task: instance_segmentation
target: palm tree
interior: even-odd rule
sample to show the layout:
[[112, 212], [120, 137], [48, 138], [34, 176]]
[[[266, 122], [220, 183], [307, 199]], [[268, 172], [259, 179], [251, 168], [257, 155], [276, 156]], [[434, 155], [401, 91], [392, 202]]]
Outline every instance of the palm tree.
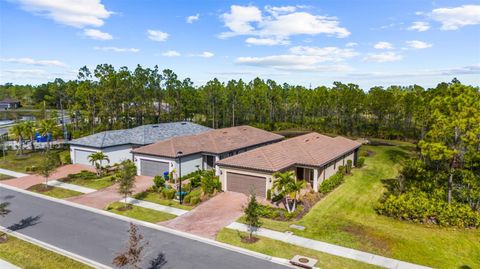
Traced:
[[91, 163], [96, 167], [96, 172], [99, 177], [101, 171], [102, 165], [102, 163], [104, 160], [108, 162], [109, 163], [110, 161], [107, 155], [104, 153], [100, 151], [101, 152], [96, 152], [89, 155], [88, 158]]
[[37, 129], [35, 123], [36, 122], [30, 121], [26, 122], [25, 123], [25, 131], [24, 133], [25, 137], [29, 138], [31, 142], [31, 148], [34, 152], [35, 148], [34, 143]]
[[[298, 195], [300, 191], [304, 186], [304, 181], [297, 181], [295, 175], [293, 171], [288, 171], [283, 173], [278, 172], [274, 174], [274, 181], [273, 186], [278, 195], [284, 198], [285, 207], [289, 213], [294, 212], [296, 208], [297, 201]], [[292, 203], [292, 207], [290, 207], [289, 199]]]
[[[42, 136], [46, 136], [50, 135], [53, 136], [57, 128], [57, 125], [55, 121], [51, 119], [49, 120], [43, 120], [40, 122], [40, 126], [39, 131]], [[47, 139], [47, 150], [51, 149], [50, 148], [50, 139], [51, 138]]]
[[13, 126], [9, 130], [9, 132], [13, 135], [15, 139], [17, 139], [20, 145], [20, 155], [23, 155], [23, 141], [25, 134], [25, 125], [24, 123], [20, 123]]

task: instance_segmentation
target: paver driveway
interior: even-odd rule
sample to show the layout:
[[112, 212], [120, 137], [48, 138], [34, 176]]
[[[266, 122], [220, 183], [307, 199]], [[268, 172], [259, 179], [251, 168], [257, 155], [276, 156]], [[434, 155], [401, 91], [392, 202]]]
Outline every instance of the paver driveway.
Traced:
[[[124, 197], [117, 192], [117, 184], [113, 185], [95, 192], [73, 197], [67, 199], [69, 201], [99, 209], [104, 209], [110, 203], [118, 201]], [[146, 190], [153, 185], [152, 177], [142, 176], [136, 176], [135, 183], [134, 193], [142, 192]]]
[[[32, 186], [45, 182], [45, 178], [40, 175], [29, 175], [27, 176], [1, 181], [1, 184], [4, 184], [12, 186], [23, 189], [27, 189]], [[49, 180], [55, 180], [67, 177], [69, 174], [73, 174], [81, 172], [83, 170], [95, 172], [95, 168], [91, 166], [79, 164], [68, 164], [70, 165], [65, 165], [57, 168], [53, 174], [49, 178]]]
[[233, 222], [243, 214], [243, 207], [247, 201], [247, 196], [241, 193], [231, 192], [223, 192], [200, 205], [189, 212], [169, 221], [159, 223], [162, 225], [178, 230], [190, 233], [212, 239], [214, 239], [219, 231], [226, 226]]

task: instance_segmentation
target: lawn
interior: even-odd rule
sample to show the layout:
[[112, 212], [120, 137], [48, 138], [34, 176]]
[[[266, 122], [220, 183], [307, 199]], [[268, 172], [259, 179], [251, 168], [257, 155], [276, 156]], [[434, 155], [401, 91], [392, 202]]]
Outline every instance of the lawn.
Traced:
[[161, 205], [168, 206], [180, 209], [186, 210], [190, 210], [194, 208], [194, 206], [187, 205], [183, 204], [179, 204], [179, 202], [174, 200], [161, 198], [159, 194], [154, 192], [144, 191], [146, 192], [142, 192], [135, 195], [134, 198], [141, 200], [148, 201], [154, 203], [160, 204]]
[[[24, 151], [24, 156], [17, 156], [15, 151], [7, 151], [5, 158], [0, 156], [0, 168], [2, 168], [19, 172], [26, 173], [26, 167], [38, 166], [41, 161], [43, 157], [43, 151], [36, 151], [34, 152], [27, 150]], [[66, 157], [63, 156], [69, 152], [67, 151], [58, 151], [60, 155], [62, 160]]]
[[172, 219], [176, 217], [175, 215], [171, 214], [150, 209], [144, 208], [139, 206], [131, 205], [131, 209], [124, 210], [125, 203], [119, 202], [115, 202], [107, 206], [106, 210], [110, 212], [114, 213], [128, 217], [145, 221], [153, 223], [156, 223]]
[[47, 186], [44, 184], [38, 184], [28, 188], [27, 190], [37, 193], [49, 196], [56, 198], [62, 199], [80, 195], [84, 194], [83, 193], [71, 190], [60, 188], [59, 187]]
[[111, 176], [107, 176], [96, 179], [90, 179], [78, 178], [70, 179], [66, 178], [60, 180], [66, 183], [77, 185], [81, 186], [98, 190], [101, 189], [108, 187], [114, 184], [114, 181], [111, 180]]
[[241, 242], [240, 234], [243, 236], [248, 236], [248, 233], [240, 233], [230, 229], [224, 228], [217, 235], [216, 240], [222, 242], [254, 251], [281, 258], [290, 259], [296, 255], [301, 255], [316, 259], [318, 260], [316, 267], [327, 269], [330, 268], [380, 268], [375, 266], [336, 256], [301, 247], [264, 237], [257, 237], [261, 240], [251, 244]]
[[1, 174], [0, 175], [0, 182], [2, 180], [11, 179], [12, 177], [7, 175]]
[[0, 258], [22, 268], [31, 268], [54, 269], [69, 269], [71, 268], [86, 269], [91, 267], [56, 253], [55, 253], [12, 236], [9, 236], [8, 241], [4, 243], [0, 243]]
[[[315, 205], [308, 214], [298, 221], [284, 222], [263, 219], [263, 227], [281, 231], [291, 231], [296, 235], [315, 239], [406, 261], [439, 268], [480, 268], [480, 231], [471, 229], [444, 228], [440, 227], [409, 223], [378, 215], [373, 209], [384, 191], [384, 187], [380, 180], [395, 177], [403, 162], [412, 153], [413, 145], [406, 143], [402, 143], [396, 146], [365, 146], [361, 149], [374, 152], [372, 156], [366, 158], [366, 167], [359, 169], [353, 169], [353, 176], [347, 176], [343, 184]], [[290, 223], [305, 226], [306, 230], [302, 231], [289, 228]]]

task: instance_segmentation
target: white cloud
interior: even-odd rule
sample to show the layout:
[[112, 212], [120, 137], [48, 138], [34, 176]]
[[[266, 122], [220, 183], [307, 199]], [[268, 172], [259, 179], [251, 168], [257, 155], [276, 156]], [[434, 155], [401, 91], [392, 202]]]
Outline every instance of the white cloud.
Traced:
[[353, 73], [346, 75], [357, 78], [391, 78], [414, 77], [437, 76], [446, 76], [465, 75], [469, 75], [480, 74], [480, 64], [476, 65], [465, 66], [459, 68], [437, 69], [417, 70], [413, 71], [399, 72], [375, 72]]
[[372, 53], [368, 54], [367, 57], [364, 58], [364, 61], [369, 62], [376, 62], [380, 63], [387, 62], [399, 61], [399, 60], [403, 59], [403, 56], [394, 52], [386, 52], [384, 53], [380, 53], [376, 54]]
[[168, 39], [169, 35], [168, 33], [157, 30], [147, 30], [147, 32], [148, 38], [154, 41], [161, 42], [165, 41]]
[[345, 47], [354, 47], [358, 45], [358, 43], [354, 42], [350, 42], [346, 44]]
[[410, 40], [412, 41], [406, 41], [406, 43], [410, 48], [417, 49], [423, 49], [432, 47], [432, 44], [427, 43], [422, 41], [414, 40]]
[[113, 36], [108, 33], [95, 29], [85, 29], [84, 31], [84, 35], [89, 38], [99, 40], [112, 40], [113, 38]]
[[63, 63], [57, 60], [37, 60], [30, 58], [24, 57], [26, 58], [0, 58], [0, 62], [4, 62], [20, 64], [28, 65], [45, 66], [52, 66], [63, 67], [67, 66]]
[[418, 21], [414, 21], [411, 26], [406, 29], [410, 30], [414, 30], [417, 31], [422, 32], [426, 31], [430, 29], [430, 26], [428, 22]]
[[382, 41], [377, 43], [374, 46], [375, 49], [393, 49], [393, 45], [391, 43]]
[[190, 56], [197, 57], [210, 58], [214, 56], [214, 53], [207, 51], [205, 51], [199, 54], [190, 54]]
[[345, 49], [334, 47], [319, 47], [297, 46], [289, 49], [290, 54], [273, 55], [262, 57], [238, 57], [235, 62], [238, 64], [263, 67], [269, 67], [280, 70], [312, 71], [313, 72], [337, 72], [351, 70], [346, 64], [320, 65], [320, 63], [331, 62], [338, 63], [358, 55], [359, 54], [352, 49]]
[[198, 20], [199, 20], [200, 16], [201, 15], [197, 13], [196, 15], [192, 15], [187, 17], [186, 20], [186, 22], [191, 24], [192, 23]]
[[428, 16], [432, 19], [441, 23], [442, 25], [441, 30], [456, 30], [462, 27], [469, 25], [473, 25], [480, 24], [480, 5], [462, 5], [462, 6], [451, 8], [440, 8], [432, 10]]
[[174, 50], [170, 50], [165, 52], [164, 52], [160, 55], [167, 57], [177, 57], [182, 55], [178, 52]]
[[262, 38], [250, 37], [245, 40], [245, 41], [247, 44], [256, 45], [264, 45], [268, 46], [279, 45], [288, 45], [290, 42], [288, 40], [275, 38]]
[[[324, 34], [341, 38], [348, 36], [350, 33], [347, 29], [339, 26], [340, 23], [336, 17], [319, 16], [304, 12], [297, 11], [297, 7], [288, 6], [282, 7], [265, 7], [266, 12], [265, 16], [257, 6], [242, 6], [232, 5], [229, 13], [224, 13], [221, 17], [225, 25], [230, 31], [219, 34], [219, 38], [225, 38], [242, 35], [248, 35], [256, 37], [264, 41], [265, 45], [272, 45], [271, 40], [288, 40], [290, 36], [297, 35], [311, 35]], [[268, 38], [271, 42], [265, 42]], [[253, 39], [253, 42], [258, 41]], [[251, 41], [252, 39], [246, 39]]]
[[140, 49], [136, 48], [128, 48], [110, 47], [96, 47], [93, 49], [98, 50], [104, 51], [119, 52], [129, 52], [136, 53], [140, 51]]
[[100, 0], [84, 0], [80, 1], [76, 0], [63, 0], [59, 1], [49, 0], [18, 0], [22, 8], [27, 11], [32, 13], [47, 17], [59, 23], [80, 28], [88, 26], [98, 27], [104, 25], [104, 20], [111, 16], [112, 12], [107, 10]]

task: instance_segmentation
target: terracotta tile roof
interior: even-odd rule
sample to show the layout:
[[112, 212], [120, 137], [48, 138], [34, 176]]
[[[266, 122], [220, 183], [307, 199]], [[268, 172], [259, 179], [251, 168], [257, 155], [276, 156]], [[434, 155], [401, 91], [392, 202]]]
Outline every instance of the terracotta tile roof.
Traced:
[[294, 165], [300, 165], [317, 167], [322, 166], [342, 155], [359, 147], [361, 144], [352, 140], [340, 136], [332, 138], [318, 133], [311, 133], [286, 140], [281, 142], [265, 146], [221, 160], [216, 163], [220, 166], [234, 167], [258, 170], [272, 172], [280, 171]]
[[182, 151], [183, 155], [187, 155], [197, 153], [206, 153], [219, 154], [240, 149], [273, 142], [277, 142], [283, 140], [283, 136], [249, 126], [239, 126], [207, 131], [200, 134], [176, 137], [153, 144], [135, 149], [131, 152], [158, 156], [171, 157], [176, 157], [178, 151]]

